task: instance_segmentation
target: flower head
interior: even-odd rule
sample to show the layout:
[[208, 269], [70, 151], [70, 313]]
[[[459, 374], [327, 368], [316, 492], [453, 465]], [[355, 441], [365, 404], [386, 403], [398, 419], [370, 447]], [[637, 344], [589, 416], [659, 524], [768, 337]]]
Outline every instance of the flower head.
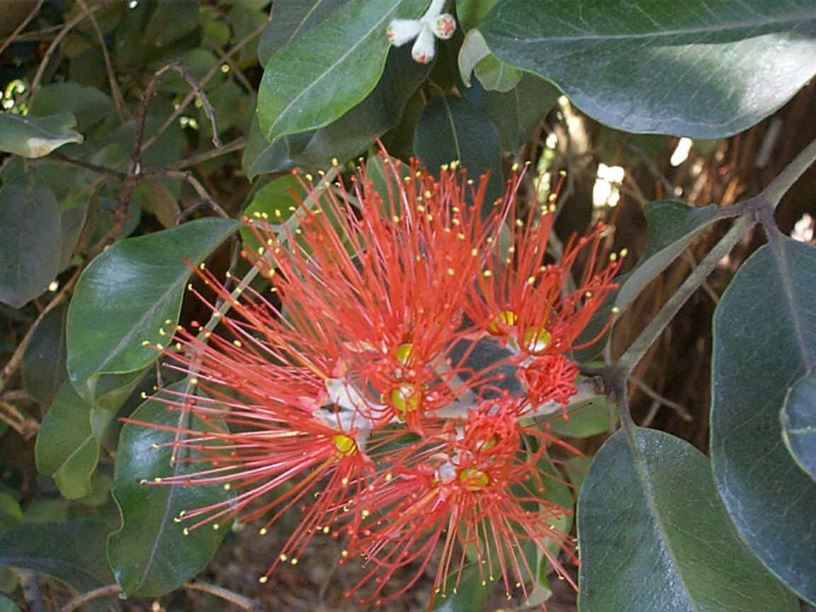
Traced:
[[424, 15], [419, 20], [399, 19], [392, 20], [387, 29], [386, 35], [391, 44], [398, 47], [412, 40], [416, 39], [412, 49], [412, 56], [415, 61], [424, 64], [430, 63], [434, 59], [435, 53], [435, 39], [447, 40], [452, 37], [456, 29], [456, 21], [450, 13], [441, 13], [446, 0], [433, 0]]
[[[537, 547], [568, 580], [559, 558], [572, 559], [570, 538], [552, 527], [553, 520], [570, 512], [547, 499], [549, 481], [538, 472], [555, 447], [577, 453], [551, 435], [538, 417], [562, 409], [575, 395], [578, 369], [569, 352], [610, 289], [619, 261], [599, 258], [603, 227], [568, 244], [559, 260], [546, 253], [553, 215], [549, 206], [518, 216], [516, 195], [521, 177], [510, 180], [504, 199], [487, 208], [484, 199], [487, 177], [475, 182], [453, 163], [435, 178], [415, 161], [406, 167], [382, 153], [387, 188], [381, 194], [363, 170], [344, 181], [322, 180], [298, 205], [293, 224], [276, 225], [261, 217], [246, 220], [262, 247], [242, 254], [267, 283], [266, 288], [243, 283], [231, 291], [206, 270], [197, 270], [202, 281], [231, 309], [211, 335], [195, 324], [178, 330], [176, 348], [167, 352], [169, 366], [187, 375], [191, 393], [165, 391], [158, 396], [173, 410], [191, 412], [211, 426], [163, 427], [176, 430], [175, 446], [190, 469], [156, 484], [221, 484], [234, 490], [235, 497], [203, 508], [191, 508], [178, 518], [185, 530], [259, 518], [263, 535], [287, 510], [298, 509], [302, 521], [283, 545], [261, 582], [282, 562], [295, 563], [318, 532], [346, 539], [348, 559], [362, 557], [368, 570], [357, 589], [373, 602], [397, 596], [386, 587], [394, 573], [415, 562], [412, 584], [433, 561], [437, 548], [443, 553], [433, 573], [438, 591], [457, 584], [466, 565], [477, 563], [484, 580], [501, 579], [507, 592], [534, 588], [526, 550]], [[582, 259], [584, 274], [571, 278]]]

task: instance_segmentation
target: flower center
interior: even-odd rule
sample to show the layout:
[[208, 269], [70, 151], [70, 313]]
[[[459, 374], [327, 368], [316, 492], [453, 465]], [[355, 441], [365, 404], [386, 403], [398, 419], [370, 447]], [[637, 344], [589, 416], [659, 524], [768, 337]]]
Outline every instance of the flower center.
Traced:
[[499, 335], [503, 334], [505, 328], [514, 326], [518, 320], [518, 316], [511, 310], [502, 310], [498, 312], [493, 321], [489, 322], [487, 326], [488, 331], [493, 335]]
[[543, 353], [550, 344], [551, 340], [551, 334], [543, 327], [529, 327], [524, 333], [522, 337], [522, 348], [535, 355], [539, 355]]
[[342, 434], [337, 434], [332, 438], [338, 458], [353, 456], [357, 451], [357, 446], [355, 441], [349, 436]]
[[404, 414], [418, 409], [421, 403], [422, 395], [418, 385], [408, 382], [401, 382], [390, 391], [390, 400], [392, 407], [400, 413]]
[[468, 491], [475, 492], [485, 488], [490, 484], [490, 478], [486, 473], [478, 469], [469, 467], [461, 470], [458, 475], [458, 480]]
[[494, 435], [487, 439], [479, 440], [476, 445], [476, 449], [480, 452], [484, 452], [489, 450], [495, 447], [498, 443], [499, 439], [498, 435]]
[[402, 365], [407, 365], [412, 358], [413, 354], [413, 343], [403, 343], [396, 347], [394, 351], [394, 355], [397, 361]]

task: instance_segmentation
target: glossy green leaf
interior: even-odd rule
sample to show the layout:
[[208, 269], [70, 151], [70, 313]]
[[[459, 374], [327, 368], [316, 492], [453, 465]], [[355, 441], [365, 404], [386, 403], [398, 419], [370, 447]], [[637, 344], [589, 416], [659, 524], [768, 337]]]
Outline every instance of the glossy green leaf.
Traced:
[[609, 438], [596, 456], [582, 489], [578, 504], [578, 533], [581, 558], [579, 608], [593, 611], [646, 610], [704, 612], [797, 611], [799, 602], [763, 568], [740, 540], [717, 494], [706, 457], [688, 443], [660, 431], [637, 428], [632, 441], [621, 430]]
[[[171, 448], [167, 446], [156, 448], [157, 444], [172, 442], [175, 433], [137, 424], [126, 424], [122, 429], [114, 474], [113, 495], [120, 509], [123, 526], [109, 538], [108, 555], [117, 581], [128, 596], [154, 597], [173, 591], [208, 565], [228, 528], [213, 530], [209, 524], [184, 536], [183, 526], [174, 521], [181, 511], [209, 505], [227, 499], [231, 494], [220, 485], [194, 486], [141, 484], [146, 481], [182, 473], [189, 465], [182, 460], [170, 467]], [[173, 426], [178, 423], [178, 413], [168, 411], [164, 403], [147, 399], [130, 418], [138, 421]], [[197, 421], [194, 426], [207, 427]]]
[[518, 85], [507, 93], [487, 91], [479, 84], [475, 83], [464, 91], [465, 98], [489, 117], [499, 132], [502, 150], [514, 151], [527, 142], [536, 126], [542, 122], [555, 105], [559, 94], [558, 90], [546, 81], [534, 75], [527, 73], [522, 78]]
[[65, 381], [56, 396], [43, 420], [37, 436], [35, 451], [37, 468], [40, 473], [53, 478], [63, 496], [68, 499], [77, 499], [92, 493], [91, 477], [97, 465], [99, 457], [99, 444], [91, 428], [90, 417], [91, 408], [77, 393], [69, 381]]
[[[104, 396], [137, 381], [142, 370], [158, 358], [157, 350], [142, 343], [167, 343], [167, 336], [161, 334], [160, 329], [172, 330], [177, 322], [183, 294], [191, 272], [190, 262], [196, 264], [204, 259], [237, 228], [237, 221], [208, 218], [193, 221], [171, 229], [144, 236], [120, 241], [98, 256], [82, 273], [69, 308], [67, 326], [67, 368], [72, 382], [79, 393], [90, 403], [96, 403]], [[126, 374], [126, 380], [121, 382], [103, 377], [107, 374]]]
[[796, 464], [783, 443], [780, 415], [789, 388], [814, 367], [816, 354], [816, 247], [774, 235], [771, 244], [762, 247], [747, 260], [736, 274], [717, 307], [713, 324], [714, 344], [712, 364], [711, 453], [717, 487], [741, 536], [768, 568], [804, 599], [816, 604], [816, 483]]
[[73, 114], [65, 112], [43, 117], [32, 117], [3, 112], [0, 116], [0, 151], [11, 153], [28, 158], [37, 158], [45, 156], [63, 145], [83, 142], [83, 136], [72, 129], [76, 124], [76, 119]]
[[61, 221], [58, 203], [53, 193], [33, 170], [17, 180], [5, 181], [0, 189], [0, 301], [17, 308], [43, 293], [59, 271], [61, 260]]
[[14, 601], [0, 594], [0, 612], [20, 612], [20, 608], [14, 602]]
[[500, 141], [495, 127], [488, 116], [463, 99], [445, 95], [433, 98], [424, 109], [417, 125], [414, 140], [414, 148], [416, 153], [426, 167], [433, 170], [456, 159], [467, 169], [470, 176], [476, 179], [486, 172], [490, 172], [490, 180], [485, 201], [488, 206], [502, 193], [503, 180], [500, 162]]
[[310, 31], [329, 17], [335, 9], [346, 4], [349, 0], [279, 0], [273, 3], [269, 24], [264, 31], [258, 44], [258, 57], [261, 64], [265, 65], [273, 53], [286, 44]]
[[675, 260], [701, 231], [719, 219], [720, 209], [714, 204], [704, 207], [693, 207], [678, 201], [653, 201], [644, 208], [648, 231], [648, 239], [646, 247], [635, 268], [629, 273], [617, 293], [614, 304], [624, 311], [644, 288]]
[[88, 518], [59, 523], [22, 523], [0, 535], [0, 566], [9, 566], [31, 570], [47, 574], [65, 582], [81, 592], [89, 591], [113, 583], [113, 577], [107, 565], [105, 553], [105, 543], [109, 527], [99, 518]]
[[816, 374], [810, 372], [789, 389], [781, 414], [783, 428], [782, 432], [785, 443], [794, 459], [812, 479], [816, 481]]
[[322, 127], [337, 119], [363, 100], [374, 88], [383, 71], [389, 46], [385, 34], [388, 23], [395, 18], [417, 18], [427, 4], [427, 0], [351, 0], [333, 18], [325, 21], [306, 34], [279, 48], [267, 61], [258, 99], [258, 115], [262, 131], [268, 141], [272, 142], [280, 136]]
[[504, 61], [553, 81], [580, 109], [601, 122], [626, 131], [673, 134], [701, 138], [729, 136], [755, 124], [785, 103], [816, 73], [816, 7], [811, 0], [742, 3], [725, 0], [695, 0], [683, 3], [661, 0], [646, 3], [617, 0], [579, 3], [569, 0], [538, 3], [527, 0], [507, 0], [498, 4], [479, 26], [491, 50]]
[[44, 409], [49, 406], [62, 383], [67, 378], [65, 330], [67, 307], [63, 304], [47, 313], [36, 326], [23, 354], [21, 373], [26, 391], [39, 400]]

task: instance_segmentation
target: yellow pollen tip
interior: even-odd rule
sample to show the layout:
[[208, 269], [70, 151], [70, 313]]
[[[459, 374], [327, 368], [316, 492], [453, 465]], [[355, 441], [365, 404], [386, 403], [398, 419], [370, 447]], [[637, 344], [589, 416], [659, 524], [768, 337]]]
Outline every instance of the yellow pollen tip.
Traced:
[[185, 527], [182, 531], [183, 535], [185, 536], [189, 536], [190, 533], [189, 529]]
[[351, 438], [343, 434], [338, 434], [333, 436], [332, 441], [339, 456], [351, 456], [355, 454], [357, 450], [356, 442]]
[[268, 576], [262, 576], [258, 578], [258, 582], [262, 584], [264, 584], [268, 582]]
[[616, 306], [611, 309], [612, 314], [617, 314], [620, 312], [620, 308]]
[[265, 528], [261, 528], [258, 533], [259, 533], [260, 536], [264, 536], [268, 533], [268, 529], [264, 527]]
[[624, 248], [620, 250], [620, 257], [623, 258], [627, 256], [628, 254], [628, 249]]
[[298, 564], [298, 559], [296, 558], [292, 558], [290, 562], [293, 566]]
[[223, 487], [225, 491], [229, 491], [231, 488], [231, 484], [229, 483], [227, 483], [223, 485]]
[[287, 555], [283, 554], [282, 553], [279, 557], [280, 561], [285, 562], [286, 562], [288, 558]]
[[347, 558], [349, 555], [348, 551], [347, 550], [343, 550], [341, 553], [341, 555], [343, 558]]

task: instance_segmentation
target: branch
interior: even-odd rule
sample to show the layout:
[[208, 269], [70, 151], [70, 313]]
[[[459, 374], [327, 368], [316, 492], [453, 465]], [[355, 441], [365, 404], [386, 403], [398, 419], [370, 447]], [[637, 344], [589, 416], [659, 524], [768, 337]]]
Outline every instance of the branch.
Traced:
[[191, 590], [198, 591], [213, 595], [223, 600], [231, 603], [237, 606], [243, 610], [254, 611], [258, 611], [263, 610], [263, 606], [259, 600], [246, 597], [229, 590], [222, 587], [199, 581], [195, 581], [184, 584], [184, 588]]
[[29, 14], [0, 46], [0, 55], [15, 41], [20, 34], [28, 25], [31, 21], [38, 13], [44, 1], [45, 0], [38, 0], [37, 3]]
[[87, 17], [92, 15], [100, 10], [104, 6], [100, 4], [90, 8], [87, 12], [80, 13], [64, 24], [59, 32], [54, 38], [45, 53], [32, 81], [30, 89], [30, 96], [34, 95], [38, 89], [48, 63], [63, 39], [74, 27]]
[[753, 216], [746, 215], [739, 218], [728, 232], [711, 250], [651, 320], [626, 351], [617, 361], [617, 366], [626, 372], [627, 377], [688, 299], [700, 286], [721, 260], [737, 244], [744, 234], [754, 226], [755, 222]]
[[100, 46], [111, 93], [120, 121], [124, 122], [127, 118], [127, 111], [123, 96], [118, 84], [107, 47], [102, 33], [95, 16], [91, 11], [84, 0], [77, 0], [78, 3], [90, 19], [93, 28]]
[[[145, 143], [143, 149], [147, 149], [155, 143], [160, 135], [164, 133], [169, 126], [173, 124], [189, 105], [196, 96], [196, 91], [191, 91], [182, 101], [171, 115], [160, 127]], [[239, 41], [225, 54], [225, 58], [230, 57], [239, 51], [263, 32], [267, 25], [266, 22], [251, 32], [245, 37]], [[200, 88], [203, 88], [220, 70], [220, 64], [216, 63], [204, 76], [200, 81]]]
[[246, 146], [247, 142], [246, 137], [240, 137], [218, 148], [203, 152], [179, 161], [171, 166], [175, 169], [182, 169], [190, 167], [230, 153], [242, 150]]

